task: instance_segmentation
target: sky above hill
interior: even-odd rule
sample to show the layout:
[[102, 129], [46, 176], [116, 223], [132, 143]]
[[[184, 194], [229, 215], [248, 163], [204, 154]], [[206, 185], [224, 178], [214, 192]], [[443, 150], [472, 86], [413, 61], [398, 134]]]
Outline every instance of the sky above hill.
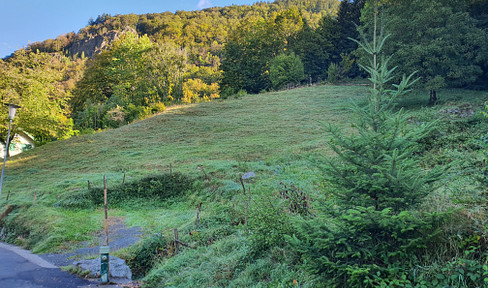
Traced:
[[77, 32], [88, 24], [90, 18], [95, 19], [104, 13], [112, 15], [133, 13], [137, 14], [158, 13], [169, 11], [173, 13], [178, 10], [192, 11], [216, 6], [247, 5], [257, 2], [257, 0], [135, 0], [85, 0], [81, 1], [57, 0], [5, 0], [0, 6], [0, 59], [23, 47], [26, 47], [29, 43], [53, 39], [60, 35], [71, 32]]

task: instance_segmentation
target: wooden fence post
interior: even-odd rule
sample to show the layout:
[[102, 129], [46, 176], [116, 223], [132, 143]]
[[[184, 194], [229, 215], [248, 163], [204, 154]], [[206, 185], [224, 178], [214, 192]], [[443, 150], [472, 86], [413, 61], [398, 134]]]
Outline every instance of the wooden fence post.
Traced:
[[200, 215], [202, 204], [202, 202], [200, 202], [198, 206], [197, 215], [196, 223], [196, 227], [195, 230], [197, 230], [199, 226], [200, 219]]
[[109, 244], [109, 239], [108, 220], [108, 212], [107, 193], [107, 187], [106, 176], [105, 174], [103, 178], [104, 184], [104, 200], [105, 218], [105, 228], [106, 242], [106, 246], [110, 245]]
[[178, 254], [179, 252], [179, 245], [178, 234], [178, 230], [176, 229], [174, 229], [174, 236], [175, 250], [175, 254]]

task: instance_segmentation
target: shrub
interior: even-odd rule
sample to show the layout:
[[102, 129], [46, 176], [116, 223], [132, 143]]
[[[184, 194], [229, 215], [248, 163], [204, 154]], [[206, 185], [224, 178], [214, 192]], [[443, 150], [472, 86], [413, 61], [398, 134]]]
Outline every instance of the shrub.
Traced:
[[94, 208], [94, 204], [92, 200], [92, 196], [90, 190], [86, 189], [85, 190], [79, 191], [75, 193], [65, 197], [57, 203], [54, 205], [67, 209], [89, 209]]
[[235, 94], [235, 89], [231, 87], [226, 87], [222, 89], [220, 94], [222, 99], [226, 99], [231, 96]]
[[240, 98], [240, 97], [248, 95], [247, 91], [245, 89], [240, 89], [235, 95], [234, 94], [235, 98]]
[[295, 213], [299, 214], [303, 216], [312, 216], [312, 207], [310, 202], [311, 200], [306, 193], [294, 185], [294, 183], [290, 183], [288, 186], [281, 182], [280, 184], [282, 188], [280, 191], [280, 196], [284, 199], [288, 200], [289, 203], [288, 208], [291, 213]]
[[[165, 173], [158, 175], [143, 177], [141, 180], [111, 188], [107, 192], [111, 205], [119, 205], [126, 201], [142, 199], [154, 199], [163, 201], [183, 195], [193, 187], [194, 179], [182, 173]], [[90, 194], [92, 202], [96, 205], [102, 205], [104, 200], [103, 195], [103, 188], [98, 187], [90, 188]]]
[[304, 66], [299, 57], [292, 52], [289, 56], [284, 54], [278, 56], [272, 60], [269, 73], [269, 76], [274, 89], [278, 89], [282, 88], [288, 84], [292, 84], [296, 85], [305, 78], [304, 70]]
[[341, 53], [340, 55], [342, 60], [341, 61], [339, 66], [340, 74], [341, 78], [348, 77], [349, 74], [354, 65], [355, 59], [351, 57], [351, 54], [349, 54]]
[[332, 84], [336, 83], [338, 79], [339, 73], [339, 68], [337, 64], [335, 63], [331, 63], [328, 68], [327, 73], [327, 78], [329, 83]]
[[301, 260], [305, 269], [314, 274], [319, 275], [325, 287], [402, 287], [415, 283], [410, 275], [412, 263], [419, 263], [428, 247], [439, 240], [438, 233], [432, 223], [439, 222], [441, 216], [434, 214], [425, 214], [421, 215], [408, 211], [404, 211], [398, 214], [389, 209], [379, 211], [371, 207], [357, 207], [345, 210], [331, 207], [330, 211], [334, 220], [328, 222], [322, 221], [306, 221], [297, 227], [296, 238], [286, 237], [292, 246], [298, 251], [304, 252]]
[[200, 79], [196, 78], [197, 79], [190, 79], [186, 80], [183, 84], [183, 94], [182, 103], [195, 103], [203, 101], [209, 101], [220, 97], [219, 92], [219, 87], [218, 83], [212, 83], [209, 85]]
[[257, 254], [261, 253], [272, 247], [283, 247], [285, 244], [285, 235], [291, 233], [291, 228], [289, 216], [284, 210], [283, 203], [274, 200], [264, 196], [253, 200], [249, 214], [248, 223], [250, 234], [250, 240], [253, 251]]
[[150, 107], [151, 114], [159, 113], [165, 111], [166, 107], [165, 107], [164, 103], [160, 102], [153, 103]]
[[155, 265], [161, 258], [168, 255], [168, 243], [162, 234], [156, 234], [152, 236], [141, 241], [134, 246], [130, 248], [129, 254], [126, 258], [127, 263], [131, 269], [131, 272], [137, 277], [141, 277], [146, 275]]

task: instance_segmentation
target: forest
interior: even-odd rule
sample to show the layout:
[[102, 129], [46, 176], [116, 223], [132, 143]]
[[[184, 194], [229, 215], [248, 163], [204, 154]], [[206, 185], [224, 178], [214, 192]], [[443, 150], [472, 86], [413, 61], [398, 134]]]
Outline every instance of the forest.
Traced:
[[[366, 1], [315, 0], [311, 1], [290, 1], [260, 2], [250, 6], [234, 6], [210, 8], [200, 11], [138, 15], [100, 15], [77, 33], [72, 32], [43, 42], [33, 43], [1, 61], [1, 96], [4, 102], [18, 103], [26, 108], [19, 113], [18, 126], [35, 137], [39, 144], [58, 139], [64, 139], [77, 134], [120, 126], [162, 111], [169, 105], [207, 101], [240, 93], [257, 93], [282, 89], [300, 85], [326, 82], [333, 83], [366, 77], [359, 69], [363, 57], [355, 42], [349, 39], [358, 39], [359, 32], [369, 33], [371, 17], [361, 13]], [[416, 71], [421, 80], [418, 84], [430, 92], [429, 104], [435, 104], [436, 91], [441, 88], [456, 88], [485, 89], [487, 85], [486, 1], [446, 1], [428, 3], [401, 1], [381, 1], [382, 32], [390, 37], [383, 50], [387, 56], [394, 54], [391, 65], [399, 67], [395, 73], [397, 78], [408, 71]], [[2, 126], [2, 136], [7, 130]], [[405, 22], [410, 27], [405, 31]]]
[[[14, 159], [10, 188], [27, 191], [31, 184], [20, 181], [25, 173], [41, 183], [38, 193], [41, 205], [31, 205], [26, 194], [13, 199], [14, 213], [0, 217], [8, 241], [42, 252], [55, 249], [69, 241], [84, 241], [86, 225], [101, 208], [100, 187], [91, 186], [93, 179], [108, 171], [120, 184], [109, 186], [115, 212], [146, 228], [149, 235], [140, 244], [119, 253], [146, 287], [412, 287], [486, 287], [488, 280], [488, 218], [486, 213], [488, 89], [488, 1], [482, 0], [279, 0], [244, 6], [215, 7], [199, 11], [137, 15], [100, 15], [79, 31], [34, 44], [0, 60], [0, 91], [3, 101], [22, 105], [13, 126], [34, 136], [41, 149]], [[187, 246], [179, 253], [167, 230], [178, 226]], [[42, 173], [48, 151], [58, 165], [48, 165], [49, 173]], [[205, 211], [194, 225], [193, 207], [203, 205]], [[67, 227], [49, 222], [79, 221], [78, 227]], [[38, 213], [51, 220], [37, 220], [22, 215]], [[0, 138], [6, 138], [7, 126], [0, 126]], [[0, 122], [7, 123], [7, 111], [0, 112]], [[126, 174], [133, 174], [132, 182], [126, 183]], [[44, 230], [51, 233], [64, 236], [46, 237]]]

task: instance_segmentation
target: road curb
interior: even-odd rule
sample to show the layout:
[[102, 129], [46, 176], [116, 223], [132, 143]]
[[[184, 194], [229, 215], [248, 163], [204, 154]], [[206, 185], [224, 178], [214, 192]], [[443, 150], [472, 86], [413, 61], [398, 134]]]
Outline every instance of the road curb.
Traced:
[[0, 248], [6, 249], [17, 254], [25, 259], [30, 262], [43, 268], [47, 268], [52, 269], [58, 268], [58, 267], [47, 261], [43, 259], [39, 256], [31, 253], [30, 251], [11, 245], [0, 242]]

